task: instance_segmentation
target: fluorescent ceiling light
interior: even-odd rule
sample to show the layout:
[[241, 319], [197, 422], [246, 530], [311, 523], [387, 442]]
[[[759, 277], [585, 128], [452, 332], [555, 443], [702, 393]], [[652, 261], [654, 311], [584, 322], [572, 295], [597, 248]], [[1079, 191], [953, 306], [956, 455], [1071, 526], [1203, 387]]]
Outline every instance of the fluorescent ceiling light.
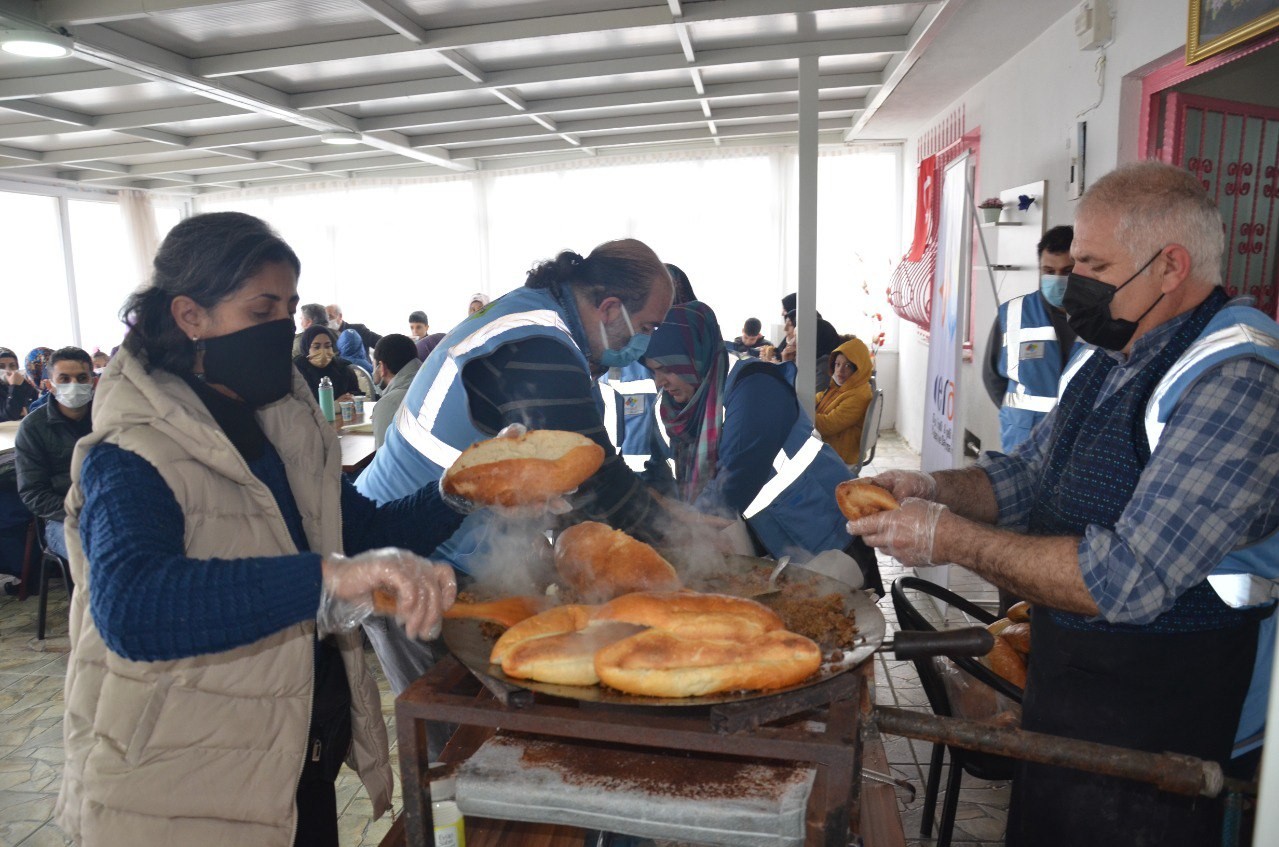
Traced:
[[363, 138], [361, 134], [356, 132], [335, 131], [321, 133], [320, 139], [323, 143], [335, 145], [353, 145], [363, 143]]
[[40, 58], [61, 58], [71, 55], [74, 44], [73, 39], [56, 33], [42, 30], [0, 30], [0, 48], [9, 53], [25, 57]]

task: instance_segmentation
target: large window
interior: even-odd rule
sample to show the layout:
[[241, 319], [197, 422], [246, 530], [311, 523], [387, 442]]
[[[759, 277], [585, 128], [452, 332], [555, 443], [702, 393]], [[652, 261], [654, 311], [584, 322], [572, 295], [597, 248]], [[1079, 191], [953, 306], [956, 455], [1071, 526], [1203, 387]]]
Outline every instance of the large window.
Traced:
[[[726, 338], [737, 336], [746, 317], [760, 317], [768, 333], [780, 328], [780, 296], [796, 288], [793, 252], [796, 160], [793, 151], [781, 150], [744, 155], [664, 157], [621, 164], [477, 174], [446, 179], [353, 187], [263, 190], [200, 197], [198, 211], [240, 210], [267, 219], [298, 252], [302, 262], [301, 295], [304, 302], [340, 302], [349, 320], [366, 323], [379, 332], [406, 332], [409, 311], [425, 309], [435, 331], [447, 330], [464, 317], [470, 296], [477, 291], [496, 296], [520, 286], [531, 266], [568, 248], [583, 254], [608, 239], [635, 237], [648, 243], [663, 259], [685, 269], [699, 297], [715, 308]], [[818, 308], [842, 332], [855, 332], [869, 340], [881, 327], [872, 316], [887, 313], [884, 296], [892, 253], [898, 246], [897, 151], [823, 155], [819, 164]]]
[[[685, 269], [699, 297], [716, 310], [725, 338], [734, 338], [747, 317], [760, 317], [771, 340], [780, 341], [780, 296], [795, 289], [796, 158], [792, 149], [659, 156], [577, 166], [468, 174], [433, 180], [381, 180], [349, 185], [270, 188], [198, 197], [196, 211], [238, 210], [264, 218], [293, 246], [302, 261], [300, 292], [303, 302], [339, 303], [350, 321], [365, 323], [379, 333], [406, 332], [409, 312], [426, 310], [435, 331], [447, 330], [464, 317], [472, 293], [498, 296], [523, 284], [528, 269], [566, 248], [585, 254], [601, 241], [630, 237], [645, 241], [665, 260]], [[0, 191], [0, 276], [6, 283], [0, 303], [0, 344], [24, 352], [37, 345], [112, 349], [124, 336], [118, 313], [128, 294], [144, 281], [122, 211], [110, 193], [51, 192], [47, 195]], [[890, 261], [899, 242], [896, 149], [857, 152], [827, 151], [819, 159], [818, 309], [840, 332], [854, 332], [868, 341], [885, 328], [892, 347], [894, 319], [881, 326], [873, 316], [888, 313], [885, 297]], [[177, 205], [155, 196], [154, 211], [161, 239], [180, 217]]]
[[[134, 244], [115, 196], [110, 193], [23, 187], [0, 191], [0, 281], [4, 282], [0, 308], [0, 346], [11, 347], [23, 355], [37, 345], [56, 349], [75, 344], [91, 352], [98, 347], [108, 352], [120, 343], [125, 333], [119, 314], [127, 295], [147, 280], [138, 270], [140, 261], [149, 268], [150, 257], [133, 256]], [[182, 207], [170, 198], [160, 198], [152, 203], [160, 239], [180, 220]]]
[[3, 294], [0, 298], [0, 346], [14, 349], [21, 359], [35, 346], [59, 347], [72, 343], [73, 334], [63, 253], [58, 202], [57, 198], [30, 194], [0, 193], [0, 276]]
[[72, 199], [68, 201], [68, 207], [81, 346], [91, 353], [96, 347], [108, 352], [121, 342], [124, 330], [119, 314], [122, 305], [130, 292], [143, 281], [135, 278], [135, 265], [130, 255], [124, 222], [116, 203]]

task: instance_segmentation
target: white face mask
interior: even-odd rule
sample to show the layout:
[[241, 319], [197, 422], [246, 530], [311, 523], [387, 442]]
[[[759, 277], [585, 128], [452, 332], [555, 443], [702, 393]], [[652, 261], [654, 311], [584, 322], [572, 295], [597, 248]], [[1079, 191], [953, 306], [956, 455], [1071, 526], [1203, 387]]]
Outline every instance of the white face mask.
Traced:
[[91, 401], [94, 391], [93, 385], [86, 383], [66, 383], [54, 385], [54, 390], [58, 403], [70, 409], [77, 409], [83, 407]]

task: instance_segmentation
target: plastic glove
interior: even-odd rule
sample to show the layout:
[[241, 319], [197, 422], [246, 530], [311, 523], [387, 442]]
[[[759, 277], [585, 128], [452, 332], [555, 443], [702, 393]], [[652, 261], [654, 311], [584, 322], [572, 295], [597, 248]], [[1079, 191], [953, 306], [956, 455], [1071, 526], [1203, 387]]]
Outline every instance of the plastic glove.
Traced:
[[899, 509], [880, 512], [848, 523], [846, 528], [850, 534], [859, 535], [869, 545], [883, 550], [903, 565], [914, 567], [933, 564], [933, 552], [936, 528], [943, 514], [948, 510], [943, 505], [917, 498], [909, 498], [902, 502]]
[[877, 485], [889, 491], [899, 502], [911, 498], [917, 498], [931, 501], [937, 499], [937, 482], [931, 474], [912, 470], [889, 470], [874, 476], [859, 481]]
[[437, 638], [441, 629], [443, 612], [454, 603], [457, 591], [456, 579], [451, 566], [433, 563], [408, 551], [395, 548], [385, 548], [365, 552], [351, 558], [335, 555], [327, 557], [323, 564], [323, 588], [316, 621], [321, 635], [352, 630], [374, 612], [373, 590], [380, 589], [396, 597], [396, 618], [411, 637], [427, 641]]

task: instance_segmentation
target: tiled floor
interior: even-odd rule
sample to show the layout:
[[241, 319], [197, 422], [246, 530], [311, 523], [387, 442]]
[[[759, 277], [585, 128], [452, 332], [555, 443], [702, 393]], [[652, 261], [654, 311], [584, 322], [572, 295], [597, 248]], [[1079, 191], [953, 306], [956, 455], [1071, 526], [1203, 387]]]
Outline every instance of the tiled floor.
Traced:
[[[53, 586], [49, 610], [50, 636], [43, 645], [35, 640], [36, 598], [21, 602], [0, 593], [0, 847], [44, 847], [68, 844], [51, 820], [62, 759], [62, 688], [66, 665], [66, 598], [60, 587]], [[990, 783], [964, 776], [953, 842], [964, 847], [1002, 844], [1008, 796], [1008, 783]], [[932, 845], [936, 841], [919, 837], [919, 824], [930, 751], [929, 743], [889, 737], [885, 744], [894, 775], [911, 781], [917, 789], [915, 801], [906, 805], [901, 791], [898, 799], [910, 845]], [[342, 847], [370, 847], [378, 844], [390, 825], [390, 817], [372, 822], [370, 802], [354, 774], [345, 768], [337, 781]], [[877, 702], [928, 711], [928, 706], [912, 664], [876, 656]], [[876, 461], [863, 472], [863, 477], [888, 468], [919, 468], [919, 459], [895, 433], [885, 433], [880, 439]], [[955, 568], [950, 577], [951, 589], [993, 608], [997, 600], [993, 588]], [[383, 707], [394, 746], [393, 699], [372, 658], [383, 694]], [[886, 585], [904, 572], [893, 560], [880, 560]], [[888, 599], [881, 604], [891, 632], [897, 625]], [[391, 757], [397, 768], [395, 807], [399, 808], [398, 763], [393, 745]]]

